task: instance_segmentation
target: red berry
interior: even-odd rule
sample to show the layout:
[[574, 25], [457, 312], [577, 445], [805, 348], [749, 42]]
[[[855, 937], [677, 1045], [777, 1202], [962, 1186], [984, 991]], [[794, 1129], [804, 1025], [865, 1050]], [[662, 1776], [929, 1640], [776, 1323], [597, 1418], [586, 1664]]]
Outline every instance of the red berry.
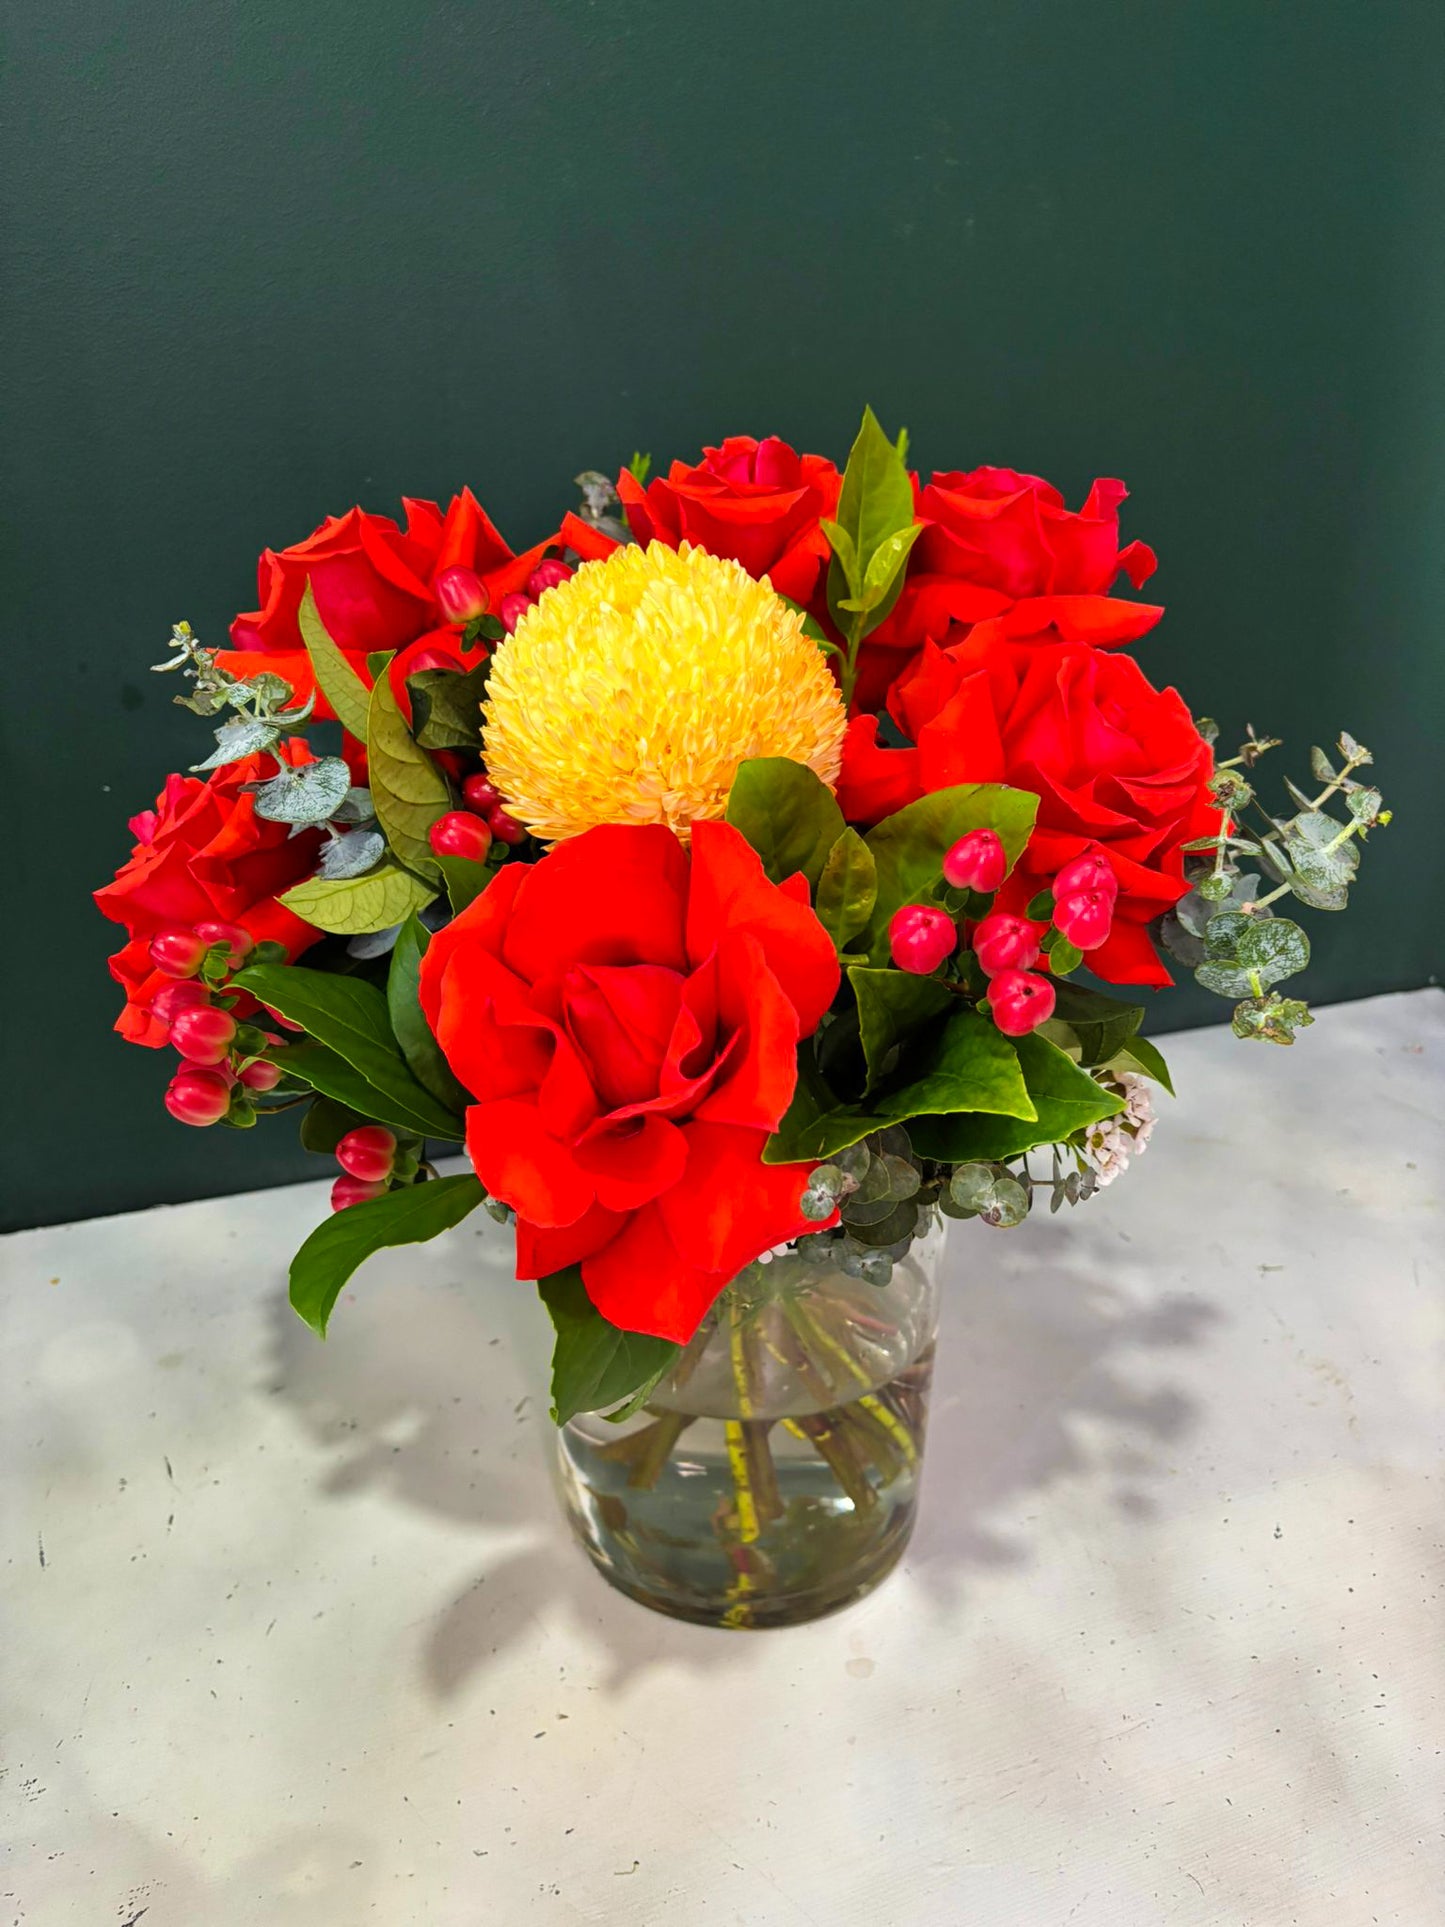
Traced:
[[462, 784], [462, 794], [466, 806], [479, 814], [485, 815], [500, 804], [500, 794], [485, 774], [479, 772], [468, 776]]
[[958, 931], [952, 919], [939, 909], [907, 904], [894, 913], [889, 924], [889, 945], [893, 962], [899, 969], [918, 975], [930, 975], [955, 951], [958, 941]]
[[204, 960], [208, 946], [207, 941], [195, 930], [173, 927], [160, 932], [150, 940], [149, 953], [152, 964], [167, 976], [178, 979], [187, 979], [195, 976]]
[[498, 840], [510, 846], [516, 845], [523, 841], [527, 833], [525, 827], [503, 809], [498, 807], [489, 811], [486, 820], [493, 836]]
[[1007, 867], [1007, 857], [1000, 839], [993, 830], [985, 828], [964, 834], [945, 854], [942, 864], [943, 875], [948, 883], [957, 889], [967, 889], [992, 894], [1003, 881]]
[[983, 970], [991, 977], [1002, 971], [1025, 970], [1039, 955], [1039, 942], [1033, 924], [1027, 919], [998, 911], [982, 919], [975, 928], [972, 941], [975, 953]]
[[274, 1089], [281, 1079], [283, 1072], [281, 1066], [265, 1060], [259, 1059], [240, 1070], [239, 1081], [249, 1089], [264, 1092]]
[[186, 1124], [201, 1127], [213, 1124], [226, 1114], [231, 1102], [229, 1081], [214, 1069], [186, 1065], [170, 1081], [164, 1100], [167, 1109], [174, 1118]]
[[1080, 951], [1088, 951], [1098, 948], [1108, 936], [1112, 924], [1115, 900], [1113, 894], [1100, 889], [1074, 890], [1057, 899], [1053, 914], [1053, 923], [1063, 936]]
[[385, 1194], [388, 1189], [387, 1181], [363, 1181], [351, 1176], [342, 1175], [333, 1182], [330, 1196], [331, 1208], [334, 1212], [365, 1202]]
[[533, 605], [533, 601], [530, 596], [522, 594], [510, 594], [502, 598], [498, 611], [498, 617], [509, 634], [515, 631], [518, 624]]
[[1116, 897], [1119, 889], [1118, 878], [1107, 858], [1099, 854], [1084, 854], [1072, 860], [1061, 868], [1054, 880], [1052, 888], [1057, 900], [1081, 891], [1098, 891]]
[[487, 856], [492, 840], [492, 832], [478, 816], [466, 811], [453, 811], [442, 816], [429, 829], [429, 844], [436, 855], [460, 857], [480, 862]]
[[237, 924], [215, 921], [201, 923], [197, 927], [197, 935], [203, 938], [208, 947], [222, 945], [226, 947], [228, 963], [234, 968], [240, 965], [254, 945], [254, 940], [248, 931]]
[[462, 665], [456, 657], [440, 649], [426, 649], [419, 652], [408, 661], [407, 668], [408, 674], [432, 670], [444, 670], [452, 672], [460, 672]]
[[353, 1129], [339, 1140], [335, 1153], [338, 1163], [350, 1177], [369, 1183], [385, 1180], [390, 1176], [395, 1160], [397, 1140], [391, 1131], [380, 1125], [364, 1125]]
[[444, 617], [451, 623], [466, 623], [486, 613], [489, 607], [489, 597], [481, 577], [470, 568], [460, 564], [450, 566], [440, 571], [433, 582], [433, 593]]
[[993, 976], [986, 999], [998, 1028], [1006, 1036], [1017, 1037], [1031, 1033], [1052, 1016], [1056, 1001], [1055, 986], [1042, 976], [1016, 969], [1006, 969]]
[[206, 986], [194, 979], [168, 982], [153, 996], [150, 1007], [153, 1015], [168, 1026], [178, 1011], [184, 1007], [210, 1004], [210, 993]]
[[193, 1064], [218, 1065], [228, 1055], [237, 1027], [234, 1017], [227, 1011], [215, 1006], [190, 1005], [177, 1011], [170, 1022], [169, 1041]]
[[528, 586], [531, 596], [539, 598], [543, 594], [571, 577], [575, 570], [559, 560], [548, 559], [541, 562], [529, 577]]

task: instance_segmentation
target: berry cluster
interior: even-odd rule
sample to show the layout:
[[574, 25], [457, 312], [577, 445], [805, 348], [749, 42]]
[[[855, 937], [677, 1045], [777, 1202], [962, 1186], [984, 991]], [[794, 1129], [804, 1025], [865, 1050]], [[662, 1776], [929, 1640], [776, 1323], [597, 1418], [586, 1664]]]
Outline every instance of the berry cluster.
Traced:
[[[1085, 854], [1063, 866], [1050, 891], [1028, 908], [1050, 916], [1050, 930], [1041, 935], [1034, 916], [988, 910], [979, 920], [964, 924], [973, 960], [987, 982], [983, 998], [1000, 1032], [1015, 1037], [1034, 1031], [1054, 1014], [1056, 995], [1051, 979], [1033, 968], [1045, 954], [1050, 969], [1060, 974], [1078, 964], [1082, 954], [1099, 947], [1109, 935], [1119, 886], [1112, 867], [1103, 855]], [[960, 925], [946, 909], [908, 904], [894, 913], [889, 925], [890, 952], [895, 966], [916, 975], [932, 975], [959, 950]], [[952, 889], [990, 898], [1003, 881], [1007, 866], [1006, 854], [996, 832], [984, 828], [965, 835], [944, 855], [943, 878]]]
[[443, 815], [430, 827], [429, 842], [436, 855], [460, 857], [479, 862], [487, 858], [493, 839], [512, 846], [520, 843], [526, 836], [525, 828], [504, 809], [499, 792], [484, 773], [467, 776], [462, 785], [463, 808]]
[[398, 1140], [390, 1130], [380, 1125], [362, 1125], [354, 1128], [341, 1137], [335, 1148], [335, 1156], [343, 1174], [332, 1183], [331, 1208], [335, 1212], [383, 1195], [389, 1190], [398, 1165]]
[[245, 962], [284, 960], [285, 952], [281, 945], [257, 944], [243, 926], [221, 922], [205, 922], [193, 927], [172, 926], [157, 933], [148, 946], [151, 962], [169, 981], [151, 1000], [152, 1013], [168, 1026], [168, 1039], [183, 1059], [165, 1094], [166, 1109], [180, 1122], [203, 1128], [227, 1118], [250, 1122], [250, 1101], [237, 1092], [269, 1092], [281, 1081], [282, 1068], [255, 1054], [278, 1039], [256, 1027], [238, 1022], [232, 1011], [236, 998], [219, 995], [229, 974]]

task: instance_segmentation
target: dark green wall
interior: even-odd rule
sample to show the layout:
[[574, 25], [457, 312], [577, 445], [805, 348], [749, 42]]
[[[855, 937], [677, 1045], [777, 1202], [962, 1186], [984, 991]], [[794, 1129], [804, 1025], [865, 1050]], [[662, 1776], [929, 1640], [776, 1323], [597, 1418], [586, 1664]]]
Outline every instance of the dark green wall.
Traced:
[[[1140, 657], [1233, 729], [1249, 718], [1306, 746], [1346, 725], [1375, 748], [1399, 825], [1376, 840], [1350, 917], [1315, 920], [1321, 1000], [1422, 983], [1438, 965], [1440, 622], [1445, 285], [1441, 254], [1443, 34], [1438, 0], [1410, 4], [1015, 0], [1015, 4], [644, 0], [433, 0], [433, 4], [16, 0], [9, 13], [6, 521], [7, 1000], [8, 1223], [64, 1218], [280, 1180], [304, 1168], [287, 1123], [243, 1137], [185, 1131], [161, 1111], [164, 1060], [109, 1035], [116, 999], [103, 965], [113, 937], [86, 897], [126, 851], [124, 818], [206, 745], [147, 668], [180, 615], [213, 640], [251, 596], [256, 552], [301, 537], [327, 512], [474, 485], [518, 542], [555, 520], [579, 467], [614, 465], [637, 445], [665, 459], [728, 431], [775, 432], [842, 457], [863, 399], [911, 429], [920, 466], [1007, 463], [1045, 472], [1078, 498], [1095, 472], [1125, 477], [1134, 492], [1126, 529], [1158, 546], [1168, 619]], [[1181, 993], [1156, 1022], [1198, 1020]]]

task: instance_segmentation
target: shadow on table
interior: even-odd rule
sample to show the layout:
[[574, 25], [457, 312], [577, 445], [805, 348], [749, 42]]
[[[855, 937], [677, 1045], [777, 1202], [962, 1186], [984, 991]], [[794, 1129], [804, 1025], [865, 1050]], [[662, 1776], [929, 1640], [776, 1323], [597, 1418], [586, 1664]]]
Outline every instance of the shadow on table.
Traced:
[[[398, 1267], [344, 1296], [323, 1347], [277, 1297], [268, 1392], [292, 1409], [316, 1445], [334, 1454], [323, 1494], [379, 1493], [484, 1535], [477, 1576], [441, 1611], [424, 1641], [421, 1662], [434, 1696], [448, 1699], [515, 1638], [535, 1633], [538, 1615], [562, 1603], [612, 1657], [611, 1686], [655, 1661], [715, 1668], [744, 1654], [746, 1639], [679, 1624], [640, 1609], [607, 1588], [570, 1541], [551, 1488], [545, 1385], [545, 1330], [532, 1293], [511, 1279], [496, 1240], [462, 1231], [402, 1276]], [[1027, 1502], [1060, 1478], [1085, 1476], [1108, 1482], [1122, 1511], [1145, 1517], [1162, 1456], [1193, 1422], [1194, 1407], [1160, 1370], [1157, 1354], [1195, 1343], [1219, 1314], [1197, 1297], [1166, 1294], [1071, 1227], [1045, 1220], [1019, 1239], [961, 1228], [952, 1245], [920, 1523], [906, 1563], [914, 1582], [956, 1607], [972, 1570], [1028, 1563], [1040, 1554], [1028, 1536]]]

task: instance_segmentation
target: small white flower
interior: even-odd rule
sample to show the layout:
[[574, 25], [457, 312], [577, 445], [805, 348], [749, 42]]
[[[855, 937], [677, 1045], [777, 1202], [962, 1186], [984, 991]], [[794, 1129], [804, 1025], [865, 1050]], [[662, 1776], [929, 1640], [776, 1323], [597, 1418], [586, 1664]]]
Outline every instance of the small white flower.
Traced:
[[1135, 1073], [1122, 1072], [1107, 1081], [1124, 1099], [1124, 1109], [1091, 1127], [1085, 1137], [1084, 1150], [1094, 1166], [1100, 1186], [1109, 1184], [1128, 1167], [1132, 1156], [1143, 1154], [1156, 1122], [1148, 1080]]

